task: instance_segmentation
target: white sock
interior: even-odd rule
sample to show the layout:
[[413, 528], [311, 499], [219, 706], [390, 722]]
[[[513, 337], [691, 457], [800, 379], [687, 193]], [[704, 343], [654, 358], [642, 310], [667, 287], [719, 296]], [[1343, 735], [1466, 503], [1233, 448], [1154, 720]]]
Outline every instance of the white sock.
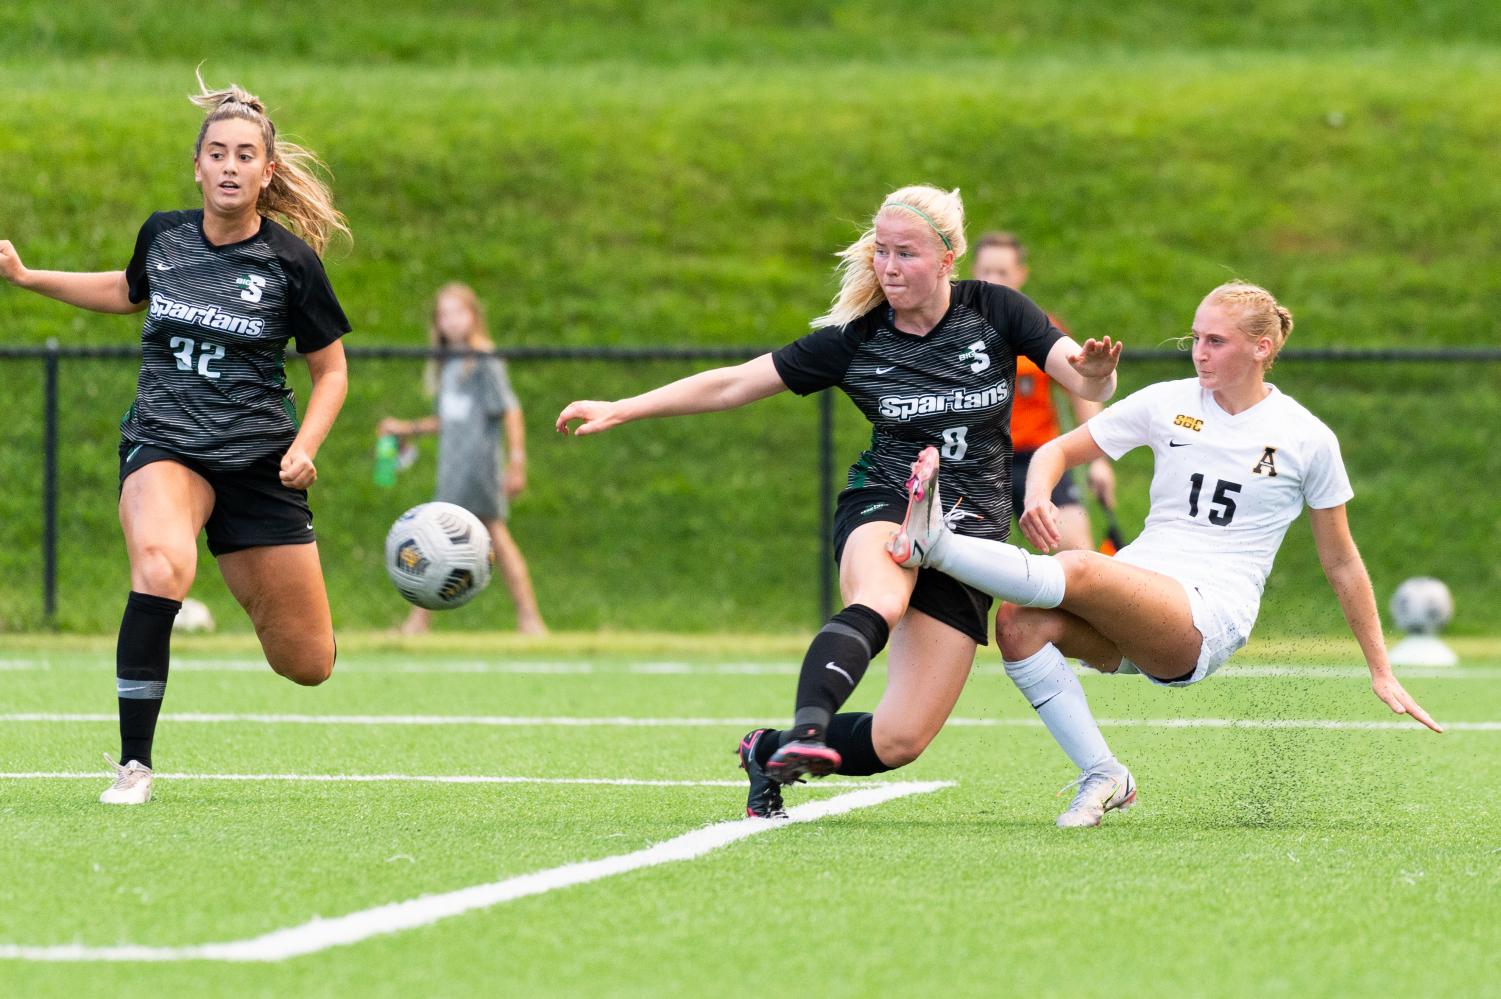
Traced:
[[1048, 608], [1058, 607], [1064, 597], [1065, 579], [1062, 565], [1053, 556], [1032, 554], [1008, 543], [965, 536], [945, 530], [933, 548], [925, 564], [1000, 599], [1022, 606]]
[[1090, 710], [1081, 684], [1058, 649], [1050, 643], [1031, 656], [1018, 662], [1005, 661], [1005, 671], [1035, 710], [1058, 744], [1081, 771], [1112, 770], [1121, 766], [1111, 752]]

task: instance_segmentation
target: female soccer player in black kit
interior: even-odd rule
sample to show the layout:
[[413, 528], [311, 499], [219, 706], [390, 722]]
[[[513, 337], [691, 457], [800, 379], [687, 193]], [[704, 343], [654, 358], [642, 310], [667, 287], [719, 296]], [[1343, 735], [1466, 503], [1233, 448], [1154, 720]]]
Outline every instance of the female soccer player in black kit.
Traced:
[[[959, 193], [916, 185], [893, 192], [880, 206], [871, 229], [841, 253], [842, 288], [829, 313], [812, 322], [816, 332], [742, 365], [709, 370], [627, 400], [573, 402], [557, 418], [560, 432], [597, 433], [634, 419], [727, 410], [790, 389], [802, 396], [837, 385], [873, 424], [872, 444], [852, 466], [836, 512], [833, 544], [845, 606], [814, 638], [803, 663], [792, 726], [782, 731], [757, 728], [740, 742], [739, 757], [750, 779], [749, 816], [783, 816], [781, 787], [805, 774], [874, 774], [915, 760], [946, 721], [969, 673], [979, 644], [986, 643], [990, 597], [939, 572], [902, 570], [886, 555], [885, 543], [907, 514], [910, 464], [923, 447], [938, 446], [944, 457], [945, 487], [964, 499], [950, 517], [959, 533], [1004, 540], [1010, 527], [1010, 409], [1017, 355], [1024, 353], [1072, 393], [1101, 402], [1113, 393], [1119, 345], [1089, 340], [1083, 348], [1051, 325], [1045, 313], [1017, 291], [976, 281], [950, 281], [956, 261], [966, 250]], [[875, 713], [836, 713], [890, 638], [887, 687]]]
[[[299, 684], [316, 685], [329, 678], [336, 647], [306, 491], [317, 475], [314, 460], [344, 401], [348, 377], [340, 337], [350, 329], [317, 255], [335, 232], [349, 232], [325, 185], [311, 169], [315, 157], [278, 138], [260, 100], [236, 86], [211, 92], [200, 82], [200, 94], [190, 99], [207, 111], [194, 151], [194, 176], [204, 195], [202, 209], [155, 213], [141, 227], [132, 258], [124, 271], [85, 273], [28, 270], [9, 241], [0, 240], [0, 273], [13, 284], [82, 308], [120, 314], [146, 311], [137, 397], [121, 422], [119, 510], [132, 576], [117, 645], [117, 686], [122, 748], [113, 783], [99, 799], [105, 803], [140, 804], [151, 797], [152, 739], [167, 679], [171, 626], [196, 573], [196, 537], [203, 529], [228, 587], [249, 614], [272, 669]], [[282, 365], [288, 340], [307, 358], [313, 389], [300, 427]]]

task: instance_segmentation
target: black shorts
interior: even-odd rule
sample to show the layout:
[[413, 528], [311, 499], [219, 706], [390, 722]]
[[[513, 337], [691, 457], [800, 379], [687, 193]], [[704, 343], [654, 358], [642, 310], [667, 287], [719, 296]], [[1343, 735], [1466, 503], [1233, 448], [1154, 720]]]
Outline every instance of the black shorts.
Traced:
[[[970, 637], [980, 645], [988, 645], [989, 612], [993, 600], [990, 596], [937, 570], [923, 568], [918, 570], [918, 578], [909, 602], [910, 606]], [[834, 520], [833, 549], [837, 565], [849, 535], [861, 525], [871, 522], [901, 523], [906, 512], [907, 498], [899, 491], [878, 487], [846, 489], [838, 498]]]
[[311, 543], [316, 540], [306, 491], [288, 488], [279, 480], [280, 458], [270, 454], [245, 468], [232, 471], [213, 471], [196, 460], [155, 445], [122, 442], [119, 447], [121, 488], [130, 473], [156, 461], [173, 461], [188, 468], [208, 481], [215, 493], [214, 507], [205, 528], [209, 550], [215, 557], [253, 547]]
[[[1012, 508], [1013, 517], [1019, 518], [1024, 511], [1025, 485], [1031, 458], [1036, 451], [1019, 451], [1014, 453], [1011, 472]], [[1071, 469], [1066, 471], [1052, 492], [1051, 499], [1054, 505], [1060, 508], [1071, 505], [1082, 505], [1083, 500]]]

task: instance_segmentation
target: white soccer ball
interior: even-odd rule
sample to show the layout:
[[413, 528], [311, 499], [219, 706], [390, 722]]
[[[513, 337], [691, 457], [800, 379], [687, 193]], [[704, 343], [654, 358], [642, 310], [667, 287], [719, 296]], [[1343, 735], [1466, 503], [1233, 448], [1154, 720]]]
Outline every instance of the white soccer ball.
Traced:
[[197, 599], [185, 598], [173, 624], [173, 632], [213, 632], [215, 623], [207, 606]]
[[1391, 600], [1390, 609], [1393, 620], [1399, 629], [1410, 634], [1437, 634], [1452, 619], [1454, 608], [1452, 596], [1447, 586], [1440, 580], [1430, 577], [1415, 577], [1406, 580], [1398, 586]]
[[399, 592], [411, 603], [433, 610], [452, 609], [463, 605], [484, 589], [489, 582], [494, 562], [494, 555], [488, 531], [477, 517], [457, 505], [443, 502], [428, 502], [406, 511], [395, 521], [386, 538], [385, 563], [388, 575]]

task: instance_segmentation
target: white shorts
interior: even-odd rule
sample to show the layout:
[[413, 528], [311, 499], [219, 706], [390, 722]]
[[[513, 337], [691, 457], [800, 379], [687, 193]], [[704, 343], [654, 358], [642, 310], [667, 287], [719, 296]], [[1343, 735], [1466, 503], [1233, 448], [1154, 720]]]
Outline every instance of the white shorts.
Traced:
[[1248, 642], [1249, 633], [1240, 622], [1241, 615], [1232, 613], [1228, 601], [1206, 597], [1199, 587], [1179, 581], [1187, 593], [1194, 625], [1203, 638], [1194, 671], [1184, 679], [1164, 681], [1143, 672], [1133, 663], [1123, 657], [1119, 669], [1121, 673], [1143, 673], [1153, 684], [1176, 687], [1184, 687], [1199, 682], [1214, 672]]

